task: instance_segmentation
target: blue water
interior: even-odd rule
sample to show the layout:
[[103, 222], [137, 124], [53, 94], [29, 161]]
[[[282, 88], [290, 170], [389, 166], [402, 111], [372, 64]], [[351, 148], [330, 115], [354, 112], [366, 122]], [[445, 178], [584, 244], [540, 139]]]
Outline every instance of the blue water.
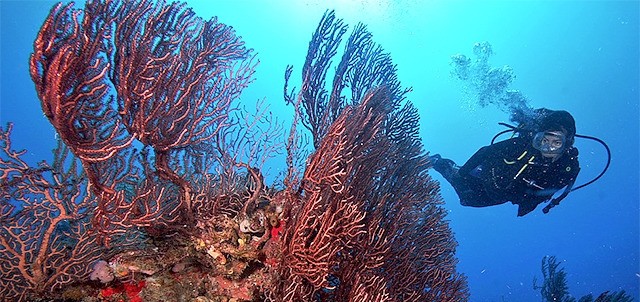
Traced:
[[[516, 218], [516, 207], [508, 204], [487, 208], [467, 208], [460, 206], [451, 187], [444, 182], [441, 190], [458, 243], [459, 270], [468, 276], [472, 301], [541, 301], [539, 293], [532, 288], [533, 277], [541, 278], [541, 259], [546, 255], [556, 255], [568, 273], [569, 292], [578, 298], [589, 293], [624, 290], [638, 301], [640, 277], [639, 256], [639, 88], [639, 1], [513, 1], [400, 1], [387, 0], [335, 1], [310, 0], [272, 1], [229, 1], [188, 1], [200, 17], [207, 18], [216, 15], [221, 22], [232, 25], [249, 46], [257, 51], [260, 60], [255, 83], [242, 95], [242, 103], [251, 104], [264, 97], [285, 122], [291, 119], [292, 108], [284, 106], [282, 93], [285, 66], [294, 65], [294, 79], [299, 80], [309, 40], [325, 10], [332, 9], [352, 27], [359, 21], [367, 24], [376, 41], [392, 54], [401, 83], [414, 89], [409, 98], [418, 106], [421, 116], [421, 135], [426, 148], [462, 163], [480, 147], [489, 143], [493, 135], [504, 129], [496, 123], [508, 121], [508, 114], [495, 107], [480, 107], [466, 94], [460, 82], [450, 76], [450, 56], [459, 53], [471, 55], [474, 42], [490, 41], [496, 54], [490, 60], [494, 66], [510, 65], [517, 76], [510, 88], [518, 89], [530, 99], [530, 106], [568, 110], [575, 117], [579, 134], [594, 135], [606, 141], [613, 152], [610, 170], [597, 182], [573, 193], [546, 216], [539, 209], [524, 217]], [[50, 1], [1, 1], [1, 41], [0, 124], [15, 123], [12, 137], [14, 149], [29, 149], [28, 158], [32, 163], [51, 158], [50, 150], [54, 147], [55, 132], [43, 115], [28, 72], [28, 59], [36, 34], [54, 2]], [[577, 140], [582, 170], [577, 183], [584, 183], [597, 175], [606, 163], [606, 150], [592, 141]], [[284, 168], [284, 161], [270, 164], [272, 177]]]

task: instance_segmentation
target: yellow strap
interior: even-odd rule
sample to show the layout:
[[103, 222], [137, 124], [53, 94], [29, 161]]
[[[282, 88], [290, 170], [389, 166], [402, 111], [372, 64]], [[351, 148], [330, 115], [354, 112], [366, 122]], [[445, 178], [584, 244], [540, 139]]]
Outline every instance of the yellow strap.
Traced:
[[512, 161], [508, 161], [508, 160], [503, 158], [503, 160], [505, 163], [510, 165], [515, 163], [525, 157], [528, 151], [525, 150], [517, 159], [516, 161]]
[[518, 160], [520, 160], [525, 157], [528, 151], [525, 150], [517, 159]]
[[[513, 179], [515, 179], [525, 170], [528, 165], [533, 164], [533, 159], [534, 161], [535, 156], [532, 156], [521, 168], [517, 174], [515, 175]], [[522, 157], [518, 158], [521, 159]], [[525, 152], [526, 154], [526, 151]]]

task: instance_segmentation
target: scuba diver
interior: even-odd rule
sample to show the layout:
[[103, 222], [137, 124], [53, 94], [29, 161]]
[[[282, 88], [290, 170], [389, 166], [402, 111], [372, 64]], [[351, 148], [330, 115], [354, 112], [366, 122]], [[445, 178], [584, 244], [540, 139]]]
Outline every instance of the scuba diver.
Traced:
[[[442, 157], [438, 154], [430, 156], [433, 168], [443, 176], [454, 188], [463, 206], [484, 207], [502, 204], [509, 201], [519, 206], [517, 215], [522, 216], [531, 212], [540, 204], [546, 201], [551, 201], [543, 210], [545, 214], [571, 192], [579, 172], [578, 149], [573, 146], [576, 136], [585, 137], [576, 134], [575, 121], [571, 114], [564, 110], [557, 111], [541, 108], [534, 110], [534, 117], [528, 125], [521, 125], [500, 133], [496, 136], [511, 130], [518, 136], [480, 148], [462, 167], [457, 166], [454, 161]], [[562, 190], [559, 196], [553, 197]]]

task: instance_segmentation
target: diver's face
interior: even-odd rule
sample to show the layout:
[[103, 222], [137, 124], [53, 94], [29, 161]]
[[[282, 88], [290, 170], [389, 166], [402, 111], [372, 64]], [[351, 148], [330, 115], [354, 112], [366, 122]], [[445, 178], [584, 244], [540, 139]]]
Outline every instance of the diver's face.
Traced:
[[551, 158], [556, 159], [561, 155], [564, 150], [565, 140], [566, 140], [565, 135], [562, 131], [547, 131], [543, 132], [539, 132], [534, 136], [533, 141], [533, 147], [539, 150], [542, 155], [547, 158]]
[[551, 131], [549, 132], [545, 132], [542, 136], [538, 138], [537, 144], [537, 148], [541, 151], [543, 157], [557, 159], [561, 154], [564, 148], [565, 141], [565, 137], [563, 132], [559, 131]]
[[549, 151], [550, 150], [559, 150], [563, 147], [564, 143], [564, 139], [562, 139], [563, 133], [558, 131], [554, 131], [556, 132], [546, 132], [542, 140], [542, 145], [548, 146]]

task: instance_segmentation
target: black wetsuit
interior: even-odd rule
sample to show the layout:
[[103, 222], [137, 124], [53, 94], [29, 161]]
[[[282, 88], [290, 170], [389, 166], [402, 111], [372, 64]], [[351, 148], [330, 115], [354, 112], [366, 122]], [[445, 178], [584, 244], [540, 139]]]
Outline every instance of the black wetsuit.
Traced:
[[460, 199], [461, 204], [466, 206], [481, 207], [496, 205], [510, 201], [514, 204], [519, 205], [518, 216], [522, 216], [534, 210], [537, 205], [552, 198], [557, 191], [566, 187], [570, 189], [573, 185], [580, 169], [578, 159], [578, 150], [572, 147], [567, 150], [554, 162], [542, 156], [541, 152], [532, 147], [530, 138], [522, 137], [516, 137], [481, 148], [458, 170], [450, 159], [440, 159], [434, 163], [434, 168], [443, 175], [454, 188]]

